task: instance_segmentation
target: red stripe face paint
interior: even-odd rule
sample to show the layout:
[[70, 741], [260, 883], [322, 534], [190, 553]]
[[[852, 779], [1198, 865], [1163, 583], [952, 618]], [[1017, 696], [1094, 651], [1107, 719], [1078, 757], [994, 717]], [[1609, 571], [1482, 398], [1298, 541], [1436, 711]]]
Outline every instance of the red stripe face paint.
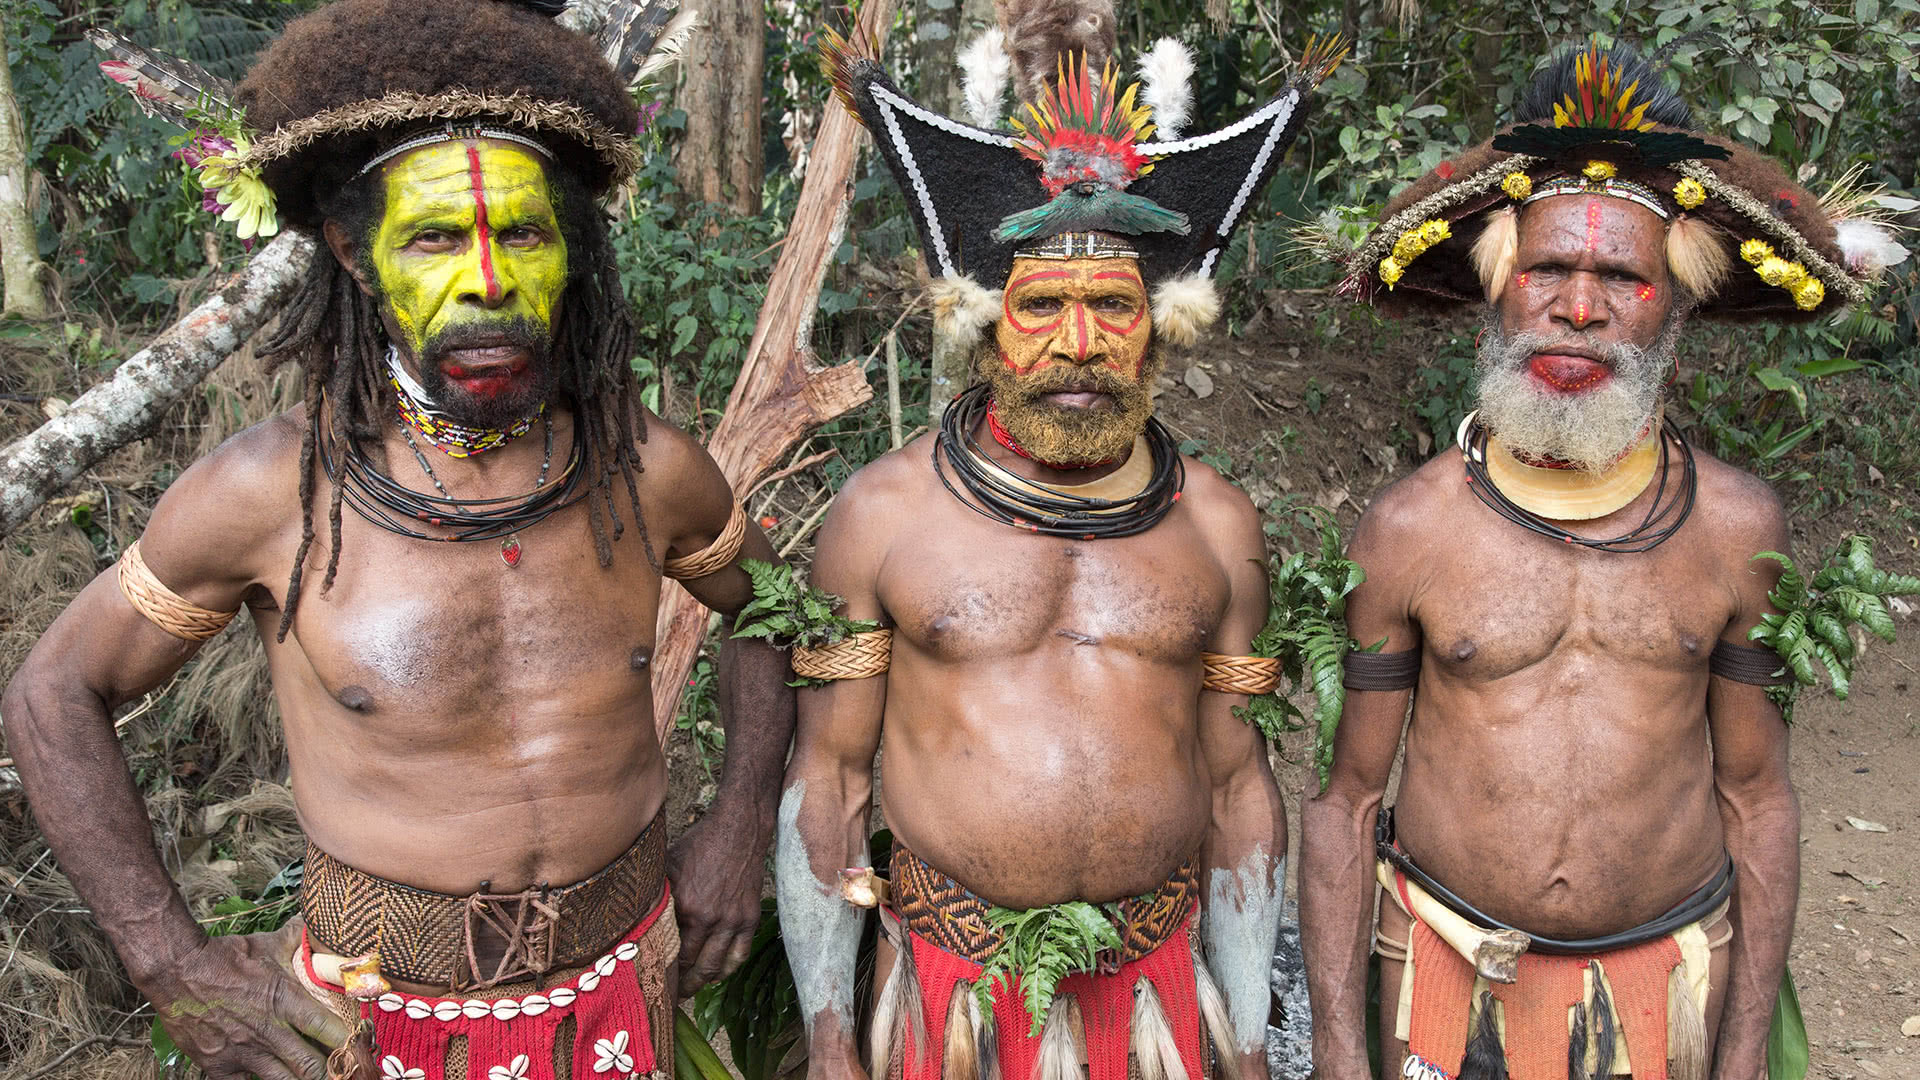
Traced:
[[1589, 254], [1597, 254], [1602, 225], [1603, 208], [1600, 198], [1590, 198], [1587, 203], [1586, 212], [1586, 246]]
[[1128, 378], [1138, 378], [1151, 335], [1150, 306], [1145, 285], [1131, 260], [1085, 258], [1060, 260], [1019, 258], [1003, 295], [1003, 312], [995, 334], [1000, 352], [1012, 373], [1023, 377], [1055, 365], [1102, 366]]
[[1576, 325], [1583, 325], [1589, 321], [1591, 314], [1589, 305], [1585, 300], [1575, 302], [1573, 313], [1573, 319]]
[[501, 289], [493, 263], [493, 240], [488, 218], [484, 175], [478, 145], [470, 142], [466, 147], [471, 187], [475, 210], [475, 242], [479, 253], [481, 274], [485, 285], [487, 302], [491, 305], [498, 303], [501, 297]]

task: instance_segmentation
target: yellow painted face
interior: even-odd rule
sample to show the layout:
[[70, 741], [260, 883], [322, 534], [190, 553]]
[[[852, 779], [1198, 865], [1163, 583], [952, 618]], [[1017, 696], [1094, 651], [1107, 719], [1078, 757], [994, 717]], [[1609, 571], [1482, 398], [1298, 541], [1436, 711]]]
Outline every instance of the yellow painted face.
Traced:
[[397, 158], [384, 169], [384, 212], [372, 239], [371, 261], [397, 329], [414, 358], [424, 357], [429, 343], [451, 331], [481, 331], [515, 322], [530, 322], [549, 338], [567, 275], [567, 250], [557, 216], [555, 199], [541, 162], [531, 151], [510, 142], [479, 139], [432, 144]]

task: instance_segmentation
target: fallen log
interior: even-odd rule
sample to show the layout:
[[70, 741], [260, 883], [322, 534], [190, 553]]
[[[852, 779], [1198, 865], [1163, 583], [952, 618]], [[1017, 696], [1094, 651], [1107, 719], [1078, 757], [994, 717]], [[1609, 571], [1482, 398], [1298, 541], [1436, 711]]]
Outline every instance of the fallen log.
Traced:
[[254, 255], [247, 265], [198, 307], [117, 368], [110, 377], [81, 394], [65, 411], [0, 450], [0, 538], [18, 528], [38, 507], [115, 450], [150, 433], [164, 415], [279, 311], [305, 272], [315, 246], [309, 237], [286, 230]]
[[[829, 104], [811, 153], [803, 186], [740, 373], [707, 448], [736, 492], [744, 492], [777, 465], [793, 444], [814, 428], [872, 399], [872, 390], [858, 364], [818, 367], [810, 343], [812, 322], [824, 277], [843, 236], [864, 132], [845, 109]], [[664, 583], [657, 628], [653, 694], [657, 733], [664, 745], [707, 627], [709, 612], [676, 583]], [[882, 42], [891, 21], [894, 0], [869, 0], [860, 7], [860, 29]]]

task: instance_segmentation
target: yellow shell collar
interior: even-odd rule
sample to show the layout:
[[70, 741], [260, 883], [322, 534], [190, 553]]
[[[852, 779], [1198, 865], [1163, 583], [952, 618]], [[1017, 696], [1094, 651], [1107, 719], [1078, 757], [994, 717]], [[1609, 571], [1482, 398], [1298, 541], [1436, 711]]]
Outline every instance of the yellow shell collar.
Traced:
[[[1600, 473], [1533, 466], [1520, 461], [1497, 437], [1488, 436], [1484, 458], [1488, 477], [1503, 496], [1522, 509], [1549, 520], [1578, 521], [1602, 518], [1627, 506], [1647, 488], [1658, 469], [1661, 428], [1657, 415], [1645, 438], [1610, 468]], [[1477, 413], [1468, 416], [1459, 430], [1462, 453], [1472, 453], [1466, 438]]]

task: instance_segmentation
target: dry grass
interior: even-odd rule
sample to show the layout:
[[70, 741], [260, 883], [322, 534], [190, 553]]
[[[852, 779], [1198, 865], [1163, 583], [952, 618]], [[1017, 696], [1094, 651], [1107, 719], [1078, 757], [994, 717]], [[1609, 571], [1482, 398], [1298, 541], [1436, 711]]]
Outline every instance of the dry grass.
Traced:
[[[283, 744], [262, 650], [247, 620], [238, 620], [167, 685], [123, 711], [122, 743], [137, 781], [146, 793], [158, 848], [198, 916], [229, 895], [253, 895], [300, 850], [299, 835], [285, 778]], [[157, 1073], [147, 1039], [152, 1013], [128, 983], [104, 938], [47, 851], [10, 770], [0, 770], [0, 1059], [8, 1076], [45, 1078], [150, 1077]], [[153, 504], [179, 470], [238, 430], [292, 404], [299, 392], [290, 372], [264, 377], [249, 351], [228, 361], [193, 398], [172, 411], [156, 435], [111, 456], [0, 546], [0, 678], [10, 677], [42, 632], [81, 589], [141, 533]], [[7, 346], [0, 356], [0, 443], [41, 421], [43, 394], [69, 399], [98, 377], [98, 369], [69, 355], [57, 336], [43, 347]], [[90, 536], [71, 517], [76, 505], [88, 506], [99, 532]]]

